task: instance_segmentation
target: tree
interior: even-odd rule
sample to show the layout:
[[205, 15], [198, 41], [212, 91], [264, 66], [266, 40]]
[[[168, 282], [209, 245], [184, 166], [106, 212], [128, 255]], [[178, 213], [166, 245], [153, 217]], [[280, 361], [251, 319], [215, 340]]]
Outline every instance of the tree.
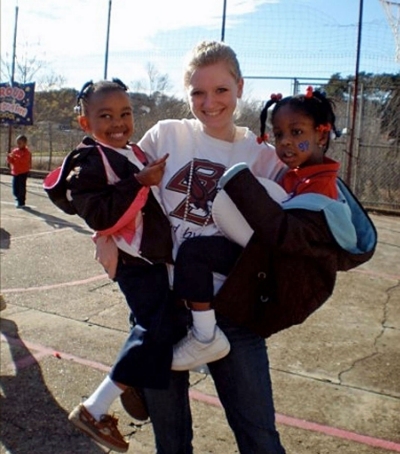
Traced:
[[386, 135], [387, 139], [391, 142], [400, 143], [400, 74], [397, 75], [383, 74], [375, 76], [377, 85], [379, 88], [379, 92], [382, 93], [382, 102], [380, 110], [381, 126], [381, 132]]
[[336, 73], [332, 75], [327, 83], [321, 87], [326, 93], [328, 97], [335, 99], [344, 99], [348, 95], [349, 89], [349, 83], [353, 80], [351, 76], [344, 78], [341, 77], [340, 73]]
[[78, 92], [74, 89], [68, 88], [57, 90], [38, 91], [35, 95], [35, 100], [34, 113], [36, 122], [47, 121], [51, 121], [67, 129], [73, 129], [74, 127], [78, 127], [76, 120], [76, 115], [73, 110]]
[[163, 95], [157, 91], [150, 96], [142, 93], [135, 93], [131, 94], [134, 113], [135, 125], [135, 131], [134, 140], [139, 140], [149, 128], [153, 126], [156, 122], [164, 119], [173, 118], [178, 119], [189, 116], [189, 112], [187, 104], [184, 100], [178, 99], [172, 96]]
[[[388, 141], [400, 143], [400, 74], [376, 74], [361, 72], [358, 77], [358, 83], [359, 91], [358, 96], [362, 96], [362, 104], [361, 101], [359, 107], [369, 114], [364, 116], [368, 121], [363, 122], [364, 129], [368, 128], [376, 133], [376, 122], [378, 119], [379, 129], [379, 133]], [[328, 82], [323, 87], [328, 96], [336, 100], [348, 100], [355, 95], [351, 92], [354, 88], [354, 76], [342, 77], [337, 73], [332, 75]]]
[[[65, 79], [62, 75], [58, 75], [54, 73], [44, 59], [35, 54], [32, 54], [31, 48], [27, 43], [21, 47], [22, 50], [16, 55], [13, 81], [23, 84], [31, 82], [36, 82], [36, 90], [48, 90], [57, 88], [60, 89], [65, 85]], [[5, 58], [1, 57], [1, 80], [5, 82], [11, 81], [12, 77], [12, 58], [6, 51]]]
[[148, 95], [150, 98], [155, 97], [168, 91], [172, 88], [172, 84], [170, 82], [168, 74], [161, 74], [154, 64], [149, 62], [146, 66], [147, 76], [147, 81], [136, 81], [131, 83], [133, 87], [136, 92], [148, 91]]
[[22, 48], [22, 52], [16, 55], [15, 61], [14, 76], [12, 73], [12, 58], [6, 51], [5, 59], [1, 58], [1, 79], [5, 81], [11, 81], [12, 77], [16, 81], [23, 84], [34, 81], [35, 76], [44, 66], [44, 61], [40, 59], [37, 55], [31, 55], [29, 51], [29, 47], [27, 43]]

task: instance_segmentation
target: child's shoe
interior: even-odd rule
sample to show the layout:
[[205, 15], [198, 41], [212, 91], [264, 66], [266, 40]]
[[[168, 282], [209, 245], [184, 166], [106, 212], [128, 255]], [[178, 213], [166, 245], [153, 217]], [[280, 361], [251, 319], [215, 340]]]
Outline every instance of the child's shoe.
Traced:
[[133, 387], [128, 387], [120, 396], [121, 403], [126, 412], [135, 419], [141, 421], [148, 420], [149, 416], [143, 392], [141, 389]]
[[171, 369], [178, 371], [189, 370], [204, 364], [218, 360], [226, 356], [230, 350], [230, 345], [228, 340], [220, 328], [216, 326], [213, 340], [206, 342], [201, 342], [195, 338], [195, 337], [191, 329], [186, 336], [173, 347], [173, 357]]
[[97, 421], [82, 404], [79, 404], [70, 414], [68, 418], [75, 426], [101, 444], [112, 450], [119, 452], [127, 452], [129, 445], [124, 439], [117, 427], [118, 419], [110, 415], [102, 415], [101, 420]]

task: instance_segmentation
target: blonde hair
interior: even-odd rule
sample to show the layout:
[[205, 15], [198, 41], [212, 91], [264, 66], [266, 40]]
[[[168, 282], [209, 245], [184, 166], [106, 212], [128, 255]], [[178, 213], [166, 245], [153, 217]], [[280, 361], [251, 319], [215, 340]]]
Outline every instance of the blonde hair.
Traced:
[[184, 87], [186, 88], [189, 86], [191, 77], [193, 73], [196, 69], [222, 62], [226, 63], [231, 74], [237, 83], [242, 77], [240, 66], [236, 54], [230, 46], [222, 42], [214, 41], [202, 41], [194, 47], [194, 48], [187, 57], [187, 61], [184, 70]]

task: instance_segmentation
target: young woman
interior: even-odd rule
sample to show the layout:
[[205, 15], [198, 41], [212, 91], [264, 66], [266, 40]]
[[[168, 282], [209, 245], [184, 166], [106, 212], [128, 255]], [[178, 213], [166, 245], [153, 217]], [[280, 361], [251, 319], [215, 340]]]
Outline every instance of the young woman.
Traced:
[[[174, 247], [174, 254], [186, 239], [202, 235], [221, 235], [213, 221], [211, 214], [212, 203], [217, 192], [217, 184], [226, 169], [239, 162], [246, 162], [255, 175], [276, 179], [284, 166], [277, 157], [273, 147], [267, 144], [257, 142], [257, 137], [249, 129], [235, 125], [235, 112], [238, 100], [242, 95], [244, 83], [236, 55], [230, 47], [221, 42], [203, 42], [194, 48], [188, 60], [184, 74], [184, 82], [193, 119], [161, 121], [148, 131], [138, 144], [153, 161], [169, 153], [160, 187], [161, 199], [172, 226]], [[229, 423], [234, 433], [241, 453], [276, 454], [284, 453], [275, 424], [275, 415], [267, 351], [264, 339], [246, 328], [230, 322], [227, 318], [216, 316], [213, 310], [198, 313], [205, 323], [214, 327], [217, 319], [222, 339], [226, 337], [230, 347], [229, 355], [208, 365]], [[189, 371], [172, 371], [168, 390], [155, 390], [145, 389], [146, 400], [155, 435], [157, 454], [192, 454], [192, 423], [189, 401]], [[112, 278], [115, 272], [117, 259], [110, 242], [101, 241], [97, 246], [97, 256]], [[189, 317], [197, 313], [177, 308], [177, 319], [182, 316], [175, 330], [177, 340], [185, 336]], [[220, 275], [214, 278], [214, 287], [216, 291], [221, 287], [224, 277]], [[214, 338], [213, 328], [210, 334], [205, 332], [201, 342], [206, 343]]]
[[[282, 187], [279, 202], [287, 201], [300, 194], [311, 193], [323, 194], [336, 200], [338, 196], [337, 179], [339, 164], [325, 156], [329, 144], [331, 132], [335, 131], [335, 116], [332, 102], [319, 92], [309, 87], [307, 94], [282, 99], [281, 95], [271, 95], [271, 99], [266, 104], [260, 116], [261, 124], [261, 133], [258, 142], [266, 142], [265, 125], [267, 110], [277, 102], [272, 114], [272, 124], [278, 158], [290, 168], [279, 181], [280, 186], [275, 185], [275, 191]], [[193, 324], [188, 333], [174, 348], [172, 370], [189, 370], [211, 361], [219, 359], [229, 353], [229, 344], [224, 344], [219, 333], [219, 328], [215, 326], [215, 318], [209, 321], [201, 315], [210, 313], [214, 315], [211, 304], [214, 298], [213, 271], [226, 275], [230, 273], [243, 250], [238, 244], [220, 236], [196, 236], [185, 241], [180, 247], [175, 261], [174, 290], [177, 297], [183, 300], [193, 308]]]

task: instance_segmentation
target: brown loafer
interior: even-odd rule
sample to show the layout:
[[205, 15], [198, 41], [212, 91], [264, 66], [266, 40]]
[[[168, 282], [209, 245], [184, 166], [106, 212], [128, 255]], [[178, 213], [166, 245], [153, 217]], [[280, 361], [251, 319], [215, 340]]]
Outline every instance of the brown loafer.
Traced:
[[102, 415], [100, 421], [97, 421], [82, 404], [79, 404], [70, 414], [68, 418], [70, 422], [86, 434], [93, 438], [94, 440], [110, 449], [119, 452], [127, 452], [129, 445], [119, 431], [117, 427], [118, 419], [110, 415]]
[[128, 387], [120, 396], [121, 403], [126, 412], [132, 417], [137, 420], [142, 421], [148, 420], [149, 416], [143, 392], [140, 388]]

